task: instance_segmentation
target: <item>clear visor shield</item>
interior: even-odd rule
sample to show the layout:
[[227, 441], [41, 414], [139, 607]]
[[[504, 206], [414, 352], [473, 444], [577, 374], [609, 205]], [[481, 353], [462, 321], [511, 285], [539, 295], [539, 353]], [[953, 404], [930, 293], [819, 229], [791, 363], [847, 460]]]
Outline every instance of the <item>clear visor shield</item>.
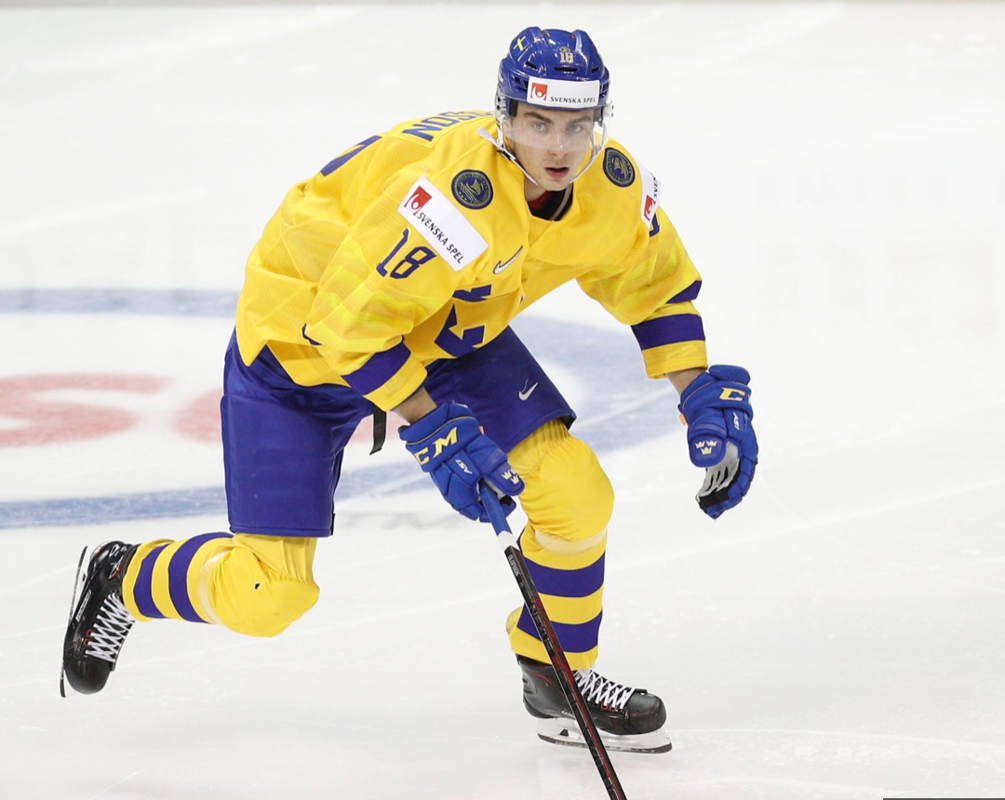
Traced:
[[546, 167], [569, 170], [573, 175], [573, 180], [583, 174], [602, 150], [608, 139], [607, 121], [609, 110], [602, 114], [593, 109], [570, 111], [522, 105], [517, 108], [515, 116], [501, 115], [500, 124], [502, 136], [506, 142], [517, 145], [517, 149], [531, 150], [534, 160]]

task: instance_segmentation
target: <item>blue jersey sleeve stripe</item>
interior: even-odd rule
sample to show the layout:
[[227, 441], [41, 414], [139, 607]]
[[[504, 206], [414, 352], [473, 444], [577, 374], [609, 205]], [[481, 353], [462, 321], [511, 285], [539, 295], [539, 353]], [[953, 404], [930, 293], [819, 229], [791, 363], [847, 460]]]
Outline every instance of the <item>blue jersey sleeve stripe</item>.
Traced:
[[[578, 624], [558, 623], [552, 623], [559, 641], [564, 651], [580, 653], [588, 652], [598, 646], [599, 630], [602, 620], [602, 612], [593, 619], [585, 623]], [[539, 637], [527, 607], [525, 605], [519, 619], [517, 627], [525, 633], [539, 639]]]
[[174, 553], [168, 566], [168, 583], [169, 595], [176, 611], [184, 620], [194, 622], [207, 622], [195, 610], [189, 596], [187, 577], [189, 567], [198, 550], [209, 541], [220, 538], [230, 538], [232, 534], [222, 533], [207, 533], [189, 539]]
[[154, 602], [152, 594], [152, 580], [154, 566], [158, 557], [167, 545], [165, 544], [155, 548], [148, 553], [141, 563], [133, 591], [136, 607], [143, 616], [150, 618], [162, 619], [166, 616], [159, 610]]
[[381, 138], [378, 134], [356, 144], [352, 149], [328, 163], [321, 171], [321, 175], [328, 176], [352, 158]]
[[705, 339], [701, 317], [693, 314], [684, 314], [652, 319], [631, 327], [642, 351], [666, 345]]
[[702, 281], [699, 280], [694, 282], [684, 290], [667, 301], [667, 304], [672, 304], [691, 301], [697, 298], [702, 286]]
[[366, 395], [378, 389], [390, 380], [404, 365], [412, 353], [405, 344], [402, 342], [386, 351], [376, 353], [359, 369], [343, 377], [349, 385], [361, 395]]
[[604, 580], [604, 568], [605, 556], [602, 555], [599, 559], [589, 566], [580, 569], [566, 570], [547, 567], [528, 560], [527, 566], [535, 585], [540, 593], [572, 598], [589, 596], [602, 588]]

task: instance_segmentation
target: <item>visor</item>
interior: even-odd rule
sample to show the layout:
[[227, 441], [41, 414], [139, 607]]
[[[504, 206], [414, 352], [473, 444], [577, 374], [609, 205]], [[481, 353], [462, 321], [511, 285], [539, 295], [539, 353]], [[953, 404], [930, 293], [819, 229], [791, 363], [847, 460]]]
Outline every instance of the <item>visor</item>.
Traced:
[[547, 160], [569, 167], [574, 173], [573, 180], [582, 175], [602, 150], [608, 139], [607, 121], [610, 109], [583, 108], [579, 110], [557, 109], [519, 103], [514, 117], [502, 112], [498, 118], [501, 140], [551, 154], [553, 158]]

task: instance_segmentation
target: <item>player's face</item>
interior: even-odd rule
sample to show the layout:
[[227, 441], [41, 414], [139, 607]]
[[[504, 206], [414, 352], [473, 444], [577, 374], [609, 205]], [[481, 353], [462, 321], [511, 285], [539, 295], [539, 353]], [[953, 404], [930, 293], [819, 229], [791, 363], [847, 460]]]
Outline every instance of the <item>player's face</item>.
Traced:
[[593, 143], [594, 123], [592, 111], [564, 111], [540, 108], [519, 103], [515, 115], [506, 119], [504, 133], [515, 156], [541, 189], [552, 191], [564, 190], [576, 176]]

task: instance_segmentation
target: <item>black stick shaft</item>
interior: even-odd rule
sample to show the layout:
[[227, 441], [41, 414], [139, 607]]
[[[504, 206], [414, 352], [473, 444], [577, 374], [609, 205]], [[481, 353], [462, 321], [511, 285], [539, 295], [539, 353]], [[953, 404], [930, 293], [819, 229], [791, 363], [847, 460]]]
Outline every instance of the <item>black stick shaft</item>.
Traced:
[[482, 499], [496, 533], [539, 635], [555, 669], [564, 694], [576, 718], [586, 743], [611, 800], [627, 800], [626, 796], [580, 690], [540, 596], [529, 573], [523, 556], [517, 545], [494, 492], [483, 484]]

